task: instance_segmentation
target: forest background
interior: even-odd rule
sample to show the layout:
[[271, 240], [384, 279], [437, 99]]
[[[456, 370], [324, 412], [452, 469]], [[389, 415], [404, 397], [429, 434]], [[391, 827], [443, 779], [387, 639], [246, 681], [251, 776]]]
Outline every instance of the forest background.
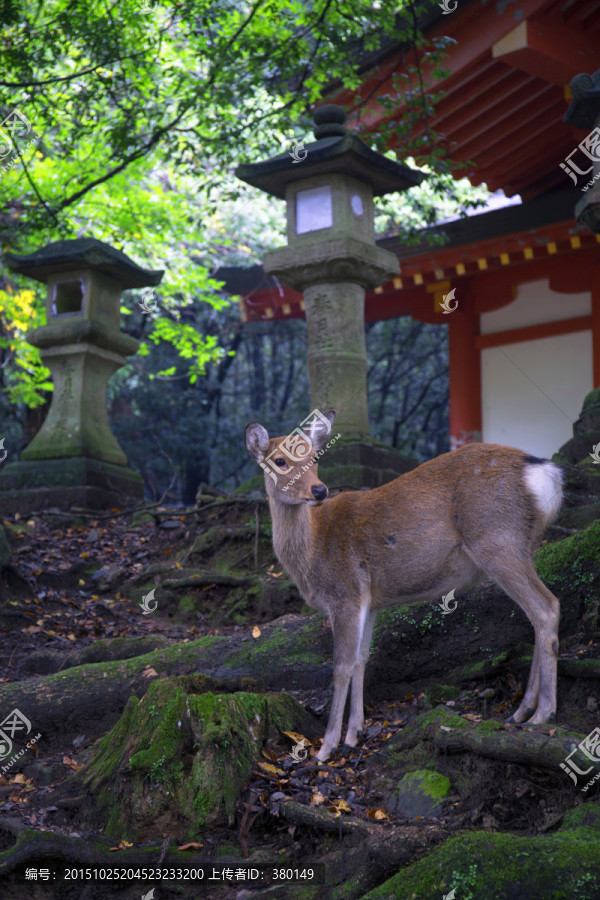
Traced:
[[[249, 420], [259, 421], [275, 434], [297, 425], [309, 412], [305, 321], [241, 324], [237, 301], [223, 292], [218, 268], [261, 264], [264, 251], [285, 244], [284, 205], [245, 185], [233, 175], [237, 164], [265, 159], [311, 140], [311, 107], [323, 96], [331, 100], [339, 87], [357, 87], [360, 72], [383, 46], [399, 41], [405, 45], [410, 75], [391, 79], [387, 102], [392, 109], [402, 99], [408, 111], [402, 122], [374, 135], [361, 128], [360, 114], [367, 97], [357, 104], [358, 134], [380, 152], [392, 138], [400, 143], [397, 158], [428, 173], [422, 186], [377, 202], [376, 229], [379, 236], [396, 236], [403, 244], [434, 238], [430, 227], [452, 216], [463, 216], [486, 202], [487, 190], [472, 187], [448, 158], [444, 138], [428, 125], [438, 93], [423, 93], [422, 65], [433, 61], [441, 78], [448, 41], [426, 44], [421, 30], [438, 4], [385, 0], [316, 0], [301, 4], [291, 0], [193, 0], [173, 3], [127, 0], [118, 3], [45, 0], [35, 5], [17, 1], [4, 5], [1, 48], [0, 110], [5, 117], [17, 108], [30, 125], [26, 136], [4, 131], [0, 180], [0, 249], [24, 254], [55, 240], [90, 236], [110, 243], [146, 268], [165, 269], [153, 313], [142, 312], [140, 290], [123, 293], [121, 328], [141, 341], [140, 351], [111, 379], [107, 398], [112, 426], [133, 467], [142, 474], [148, 499], [191, 504], [201, 482], [230, 491], [256, 473], [243, 447], [243, 428]], [[369, 406], [373, 436], [421, 460], [448, 450], [448, 382], [447, 327], [426, 325], [405, 317], [367, 324]], [[52, 385], [36, 349], [25, 341], [26, 330], [45, 323], [44, 288], [3, 268], [0, 283], [0, 433], [12, 461], [40, 427], [48, 408]], [[418, 139], [409, 137], [418, 123]]]

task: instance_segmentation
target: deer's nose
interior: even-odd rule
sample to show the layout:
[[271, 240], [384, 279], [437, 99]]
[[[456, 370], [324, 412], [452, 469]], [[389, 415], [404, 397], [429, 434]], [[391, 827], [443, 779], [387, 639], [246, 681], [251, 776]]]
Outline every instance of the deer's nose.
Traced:
[[311, 492], [313, 496], [316, 500], [325, 500], [328, 494], [328, 491], [326, 485], [313, 485], [311, 488]]

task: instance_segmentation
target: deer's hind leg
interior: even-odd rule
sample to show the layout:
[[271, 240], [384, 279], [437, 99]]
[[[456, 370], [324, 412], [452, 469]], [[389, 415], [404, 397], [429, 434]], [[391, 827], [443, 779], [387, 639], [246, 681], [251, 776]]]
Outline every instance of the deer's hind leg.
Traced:
[[[468, 552], [484, 572], [488, 575], [523, 609], [533, 626], [535, 637], [534, 655], [524, 698], [510, 720], [516, 723], [527, 721], [533, 725], [555, 720], [556, 703], [558, 642], [558, 627], [560, 611], [559, 601], [538, 577], [534, 567], [533, 556], [514, 546], [510, 552], [498, 553], [497, 543], [495, 549], [471, 548]], [[511, 546], [511, 541], [507, 539], [505, 546]]]
[[535, 644], [533, 658], [526, 689], [522, 700], [518, 708], [506, 721], [510, 724], [520, 724], [530, 719], [535, 712], [538, 705], [540, 668], [539, 663], [539, 643], [536, 638]]

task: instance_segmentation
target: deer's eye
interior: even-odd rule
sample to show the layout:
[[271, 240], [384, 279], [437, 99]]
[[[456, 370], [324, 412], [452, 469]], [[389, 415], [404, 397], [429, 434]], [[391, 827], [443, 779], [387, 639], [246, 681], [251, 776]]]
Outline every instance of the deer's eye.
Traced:
[[287, 466], [287, 461], [283, 458], [276, 458], [274, 461], [278, 466], [283, 468]]

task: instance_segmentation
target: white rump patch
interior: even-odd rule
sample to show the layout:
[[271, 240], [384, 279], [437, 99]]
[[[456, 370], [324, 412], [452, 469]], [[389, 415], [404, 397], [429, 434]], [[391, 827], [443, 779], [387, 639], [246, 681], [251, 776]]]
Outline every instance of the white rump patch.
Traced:
[[537, 507], [544, 520], [545, 525], [549, 524], [556, 516], [562, 502], [562, 471], [553, 463], [548, 461], [540, 464], [527, 464], [524, 468], [524, 476], [527, 487], [533, 496]]

